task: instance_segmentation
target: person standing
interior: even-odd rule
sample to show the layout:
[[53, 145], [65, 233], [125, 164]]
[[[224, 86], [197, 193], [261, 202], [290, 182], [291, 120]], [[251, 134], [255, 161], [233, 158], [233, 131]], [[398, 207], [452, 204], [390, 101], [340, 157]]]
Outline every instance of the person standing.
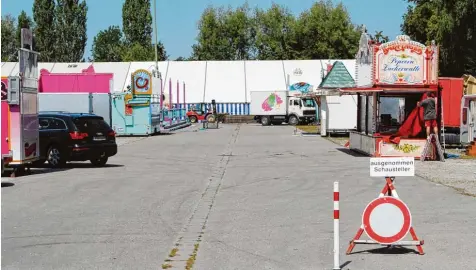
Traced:
[[436, 100], [434, 95], [431, 91], [427, 94], [427, 98], [422, 101], [417, 103], [418, 107], [423, 107], [424, 111], [424, 123], [426, 130], [427, 137], [429, 137], [431, 133], [432, 129], [436, 137], [438, 137], [437, 117], [436, 108]]

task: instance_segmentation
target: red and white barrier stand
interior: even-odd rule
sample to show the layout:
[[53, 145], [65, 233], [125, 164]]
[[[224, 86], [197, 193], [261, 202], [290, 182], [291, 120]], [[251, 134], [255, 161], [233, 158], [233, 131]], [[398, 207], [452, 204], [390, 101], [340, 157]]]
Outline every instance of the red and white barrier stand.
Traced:
[[[368, 204], [365, 209], [362, 216], [362, 223], [354, 238], [350, 242], [346, 255], [351, 253], [356, 244], [377, 244], [389, 246], [416, 246], [419, 254], [423, 256], [424, 252], [422, 247], [424, 240], [419, 240], [413, 228], [411, 212], [406, 204], [400, 200], [394, 185], [394, 177], [385, 176], [385, 185], [377, 199], [375, 199]], [[400, 172], [400, 175], [406, 176], [414, 174], [414, 164], [410, 166], [406, 165], [394, 165], [397, 164], [407, 164], [404, 162], [411, 162], [406, 158], [394, 159], [376, 158], [377, 162], [385, 162], [389, 164], [390, 169], [385, 169], [387, 170]], [[371, 240], [360, 240], [364, 231]], [[408, 241], [402, 240], [410, 233], [412, 240]], [[377, 170], [383, 169], [384, 165], [378, 165]], [[405, 169], [409, 170], [413, 167], [413, 171], [405, 173]], [[371, 161], [371, 177], [372, 175], [372, 164], [372, 158]], [[379, 172], [373, 175], [374, 176], [384, 172]]]
[[334, 266], [333, 270], [340, 270], [340, 257], [339, 252], [340, 254], [339, 247], [339, 220], [340, 216], [339, 205], [339, 186], [338, 182], [334, 182], [334, 191], [333, 195], [334, 205], [334, 209], [333, 213], [334, 217], [334, 251], [333, 249], [334, 257]]

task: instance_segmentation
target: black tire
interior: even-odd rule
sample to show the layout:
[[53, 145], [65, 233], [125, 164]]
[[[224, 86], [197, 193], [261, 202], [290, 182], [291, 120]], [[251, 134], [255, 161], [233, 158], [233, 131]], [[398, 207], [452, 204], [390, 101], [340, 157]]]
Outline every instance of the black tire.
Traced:
[[197, 121], [197, 117], [195, 116], [190, 116], [189, 119], [191, 123], [196, 123]]
[[59, 168], [63, 167], [66, 163], [65, 157], [63, 152], [59, 146], [55, 144], [54, 144], [49, 147], [47, 152], [46, 161], [48, 161], [48, 164], [53, 168]]
[[270, 118], [266, 116], [262, 116], [264, 117], [261, 117], [261, 124], [264, 126], [269, 126], [271, 123]]
[[291, 125], [295, 126], [299, 124], [299, 120], [295, 115], [291, 115], [290, 117], [289, 115], [288, 123]]
[[101, 167], [105, 166], [108, 160], [108, 157], [97, 157], [99, 158], [91, 159], [90, 161], [92, 165], [97, 167]]
[[212, 114], [210, 114], [206, 116], [206, 118], [207, 122], [212, 123], [214, 123], [216, 121], [216, 117]]

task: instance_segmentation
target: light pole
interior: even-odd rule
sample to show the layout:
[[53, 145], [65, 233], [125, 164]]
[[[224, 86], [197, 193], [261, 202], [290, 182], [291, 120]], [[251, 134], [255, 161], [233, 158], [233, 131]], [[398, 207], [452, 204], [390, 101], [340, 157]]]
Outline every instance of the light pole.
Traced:
[[158, 47], [157, 49], [158, 43], [157, 26], [157, 17], [156, 4], [156, 0], [154, 0], [154, 23], [155, 41], [155, 61], [156, 73], [158, 78], [161, 78], [161, 75], [159, 71], [158, 64]]

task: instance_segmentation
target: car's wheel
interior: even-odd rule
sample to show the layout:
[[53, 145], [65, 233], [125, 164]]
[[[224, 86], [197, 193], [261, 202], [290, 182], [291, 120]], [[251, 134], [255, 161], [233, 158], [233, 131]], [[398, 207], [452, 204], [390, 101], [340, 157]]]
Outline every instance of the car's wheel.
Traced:
[[65, 165], [66, 161], [60, 148], [58, 145], [51, 145], [48, 150], [47, 155], [47, 160], [49, 165], [54, 168], [59, 168]]
[[197, 117], [195, 116], [190, 116], [189, 119], [191, 123], [196, 123], [197, 121]]
[[298, 118], [294, 115], [291, 115], [289, 118], [288, 122], [289, 124], [294, 126], [298, 124], [299, 122]]
[[269, 117], [265, 116], [264, 116], [262, 117], [261, 118], [261, 123], [263, 126], [267, 126], [270, 125], [270, 121]]
[[101, 167], [105, 166], [108, 160], [108, 157], [97, 157], [99, 158], [92, 159], [90, 160], [91, 164], [97, 167]]

